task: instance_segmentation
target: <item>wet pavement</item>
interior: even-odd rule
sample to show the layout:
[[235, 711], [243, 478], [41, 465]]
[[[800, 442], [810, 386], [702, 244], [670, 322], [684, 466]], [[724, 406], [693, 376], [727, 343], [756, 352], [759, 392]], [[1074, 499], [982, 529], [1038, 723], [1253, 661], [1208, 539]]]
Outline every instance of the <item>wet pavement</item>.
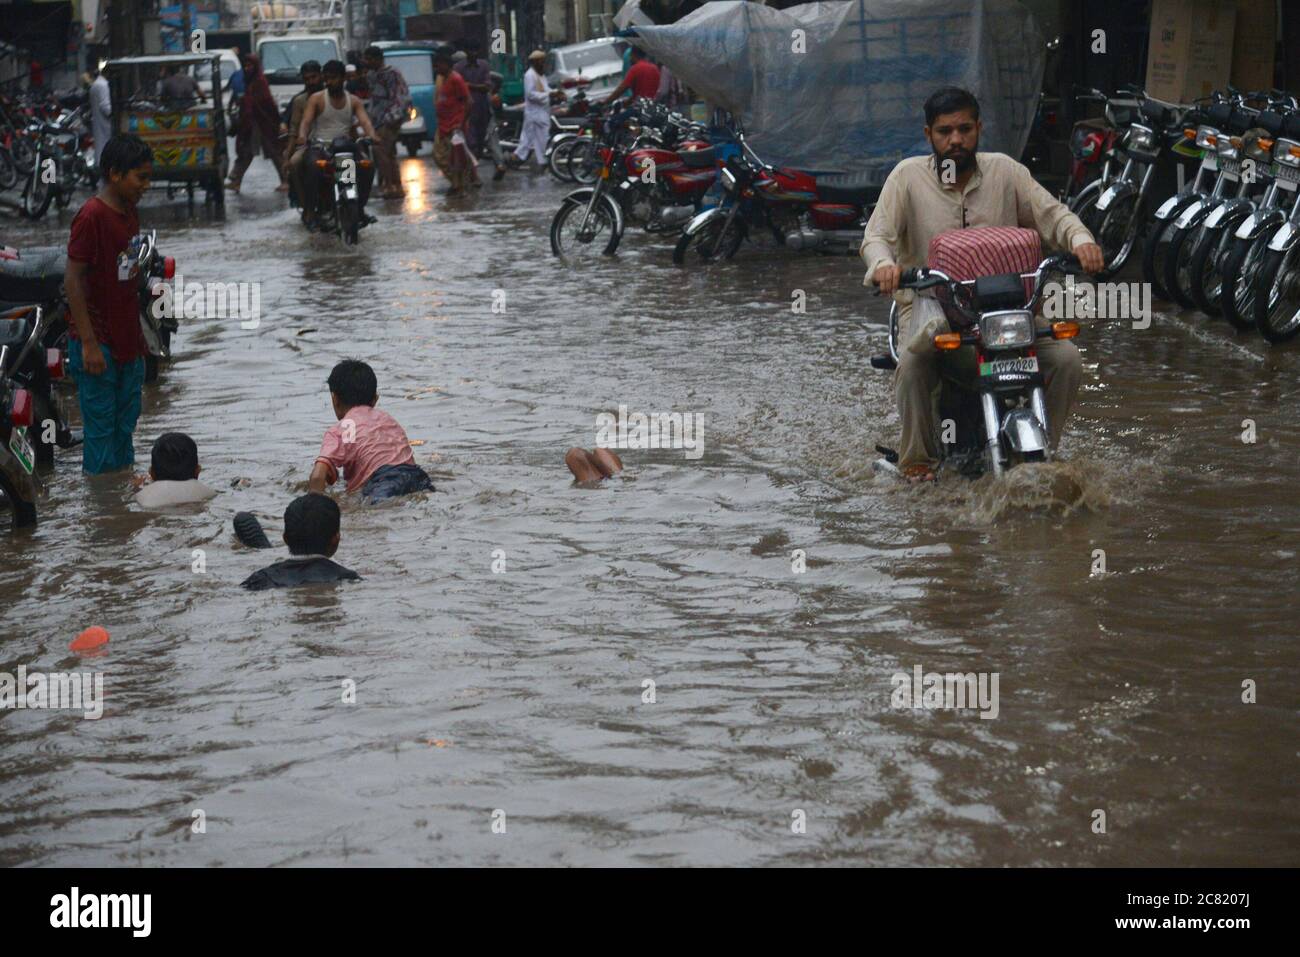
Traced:
[[[1208, 865], [1300, 863], [1297, 742], [1300, 355], [1192, 314], [1159, 313], [1144, 332], [1116, 322], [1084, 329], [1085, 384], [1062, 451], [1068, 461], [1012, 477], [907, 489], [872, 473], [873, 446], [897, 437], [889, 379], [865, 361], [885, 347], [884, 301], [865, 296], [858, 259], [750, 247], [709, 271], [674, 268], [670, 241], [630, 231], [616, 259], [568, 269], [552, 259], [546, 232], [564, 189], [546, 175], [513, 174], [465, 199], [446, 199], [427, 154], [401, 163], [409, 198], [382, 206], [356, 249], [300, 229], [260, 160], [221, 224], [151, 197], [141, 215], [188, 281], [261, 282], [261, 325], [249, 331], [236, 320], [186, 321], [158, 385], [147, 388], [135, 447], [140, 470], [158, 433], [188, 431], [218, 499], [158, 516], [137, 509], [121, 476], [84, 479], [76, 452], [60, 453], [34, 533], [0, 532], [0, 670], [102, 670], [107, 698], [100, 721], [52, 710], [0, 712], [0, 863], [11, 865], [530, 864]], [[376, 367], [381, 403], [406, 429], [438, 492], [374, 508], [344, 498], [341, 561], [366, 580], [334, 588], [245, 593], [237, 583], [284, 551], [251, 552], [233, 541], [234, 512], [254, 510], [278, 541], [283, 507], [300, 492], [332, 414], [324, 380], [335, 361], [351, 355]], [[625, 451], [626, 475], [597, 488], [575, 487], [561, 459], [569, 446], [595, 444], [596, 415], [619, 409], [703, 414], [705, 452]], [[999, 713], [892, 708], [892, 675], [922, 671], [999, 674]], [[37, 224], [0, 218], [1, 241], [18, 247], [65, 241], [69, 214]], [[77, 659], [67, 643], [90, 624], [112, 633], [107, 655]]]

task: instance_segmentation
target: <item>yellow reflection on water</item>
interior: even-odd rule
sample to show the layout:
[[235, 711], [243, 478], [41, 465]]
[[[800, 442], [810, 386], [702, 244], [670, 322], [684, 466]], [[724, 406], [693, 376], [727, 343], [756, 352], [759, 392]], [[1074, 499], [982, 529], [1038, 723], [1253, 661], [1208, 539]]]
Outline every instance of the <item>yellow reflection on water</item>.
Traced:
[[410, 213], [422, 213], [427, 207], [426, 180], [428, 167], [419, 157], [409, 157], [401, 162], [399, 175], [406, 192], [404, 203], [404, 211]]

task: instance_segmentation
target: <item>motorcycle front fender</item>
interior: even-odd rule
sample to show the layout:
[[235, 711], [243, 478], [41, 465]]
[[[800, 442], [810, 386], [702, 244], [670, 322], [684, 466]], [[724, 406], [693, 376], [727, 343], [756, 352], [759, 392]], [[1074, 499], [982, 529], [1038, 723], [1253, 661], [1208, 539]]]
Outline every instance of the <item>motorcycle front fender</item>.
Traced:
[[1270, 251], [1286, 251], [1296, 244], [1300, 237], [1300, 227], [1288, 221], [1282, 224], [1270, 240], [1269, 247]]
[[1138, 186], [1128, 181], [1113, 183], [1104, 190], [1097, 203], [1096, 209], [1103, 212], [1107, 210], [1115, 203], [1122, 198], [1136, 194]]
[[1238, 227], [1234, 235], [1237, 239], [1254, 240], [1268, 230], [1277, 226], [1285, 220], [1285, 213], [1280, 209], [1275, 208], [1265, 211], [1255, 211], [1244, 220]]
[[1241, 214], [1243, 210], [1253, 209], [1253, 204], [1249, 199], [1235, 198], [1222, 201], [1216, 208], [1212, 210], [1206, 219], [1205, 224], [1206, 228], [1212, 230], [1217, 229], [1226, 224], [1227, 220]]
[[1029, 408], [1020, 408], [1009, 412], [1003, 420], [1001, 426], [1001, 431], [1011, 449], [1019, 453], [1046, 451], [1048, 447], [1048, 439], [1042, 424]]
[[1176, 214], [1175, 227], [1179, 229], [1187, 229], [1205, 219], [1215, 205], [1217, 201], [1204, 198], [1196, 198]]
[[701, 230], [710, 222], [714, 219], [725, 214], [724, 210], [720, 207], [713, 207], [699, 213], [692, 218], [686, 227], [684, 231], [686, 235], [693, 235], [697, 233]]
[[1181, 211], [1185, 210], [1190, 203], [1195, 202], [1196, 197], [1179, 194], [1170, 197], [1164, 201], [1155, 213], [1155, 219], [1161, 221], [1169, 220], [1178, 216]]

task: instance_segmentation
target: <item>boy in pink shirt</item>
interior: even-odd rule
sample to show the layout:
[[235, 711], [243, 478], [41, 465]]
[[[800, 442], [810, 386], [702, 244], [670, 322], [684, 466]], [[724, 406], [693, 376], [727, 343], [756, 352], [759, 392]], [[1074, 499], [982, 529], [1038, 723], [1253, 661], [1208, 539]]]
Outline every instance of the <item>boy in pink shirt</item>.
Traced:
[[342, 475], [349, 493], [359, 491], [367, 503], [414, 492], [433, 490], [432, 483], [423, 469], [416, 465], [406, 433], [392, 417], [374, 407], [378, 399], [376, 374], [367, 363], [349, 359], [336, 364], [327, 380], [334, 411], [339, 422], [327, 430], [309, 479], [308, 491], [322, 493]]

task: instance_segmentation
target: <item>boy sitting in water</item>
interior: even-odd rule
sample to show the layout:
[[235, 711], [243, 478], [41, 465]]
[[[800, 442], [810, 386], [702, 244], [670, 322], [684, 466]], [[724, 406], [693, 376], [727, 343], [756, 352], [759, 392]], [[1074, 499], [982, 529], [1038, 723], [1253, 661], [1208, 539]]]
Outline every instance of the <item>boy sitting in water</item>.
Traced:
[[285, 511], [283, 539], [293, 557], [273, 564], [256, 572], [241, 583], [242, 588], [254, 590], [361, 579], [357, 573], [330, 560], [340, 545], [340, 511], [336, 502], [325, 494], [309, 493], [294, 500]]
[[165, 433], [156, 440], [152, 449], [150, 466], [146, 483], [136, 495], [136, 503], [150, 509], [174, 505], [202, 502], [214, 497], [218, 492], [198, 480], [201, 469], [198, 460], [196, 443], [189, 436], [181, 433]]
[[433, 484], [423, 469], [416, 465], [406, 433], [392, 417], [374, 407], [378, 400], [376, 375], [367, 363], [350, 359], [337, 363], [327, 381], [335, 414], [339, 422], [327, 430], [309, 479], [308, 490], [322, 493], [338, 479], [341, 469], [349, 492], [360, 491], [367, 502], [420, 491], [433, 490]]
[[612, 476], [624, 469], [621, 460], [614, 452], [607, 448], [598, 448], [590, 451], [575, 447], [566, 452], [565, 462], [579, 483], [596, 482]]

